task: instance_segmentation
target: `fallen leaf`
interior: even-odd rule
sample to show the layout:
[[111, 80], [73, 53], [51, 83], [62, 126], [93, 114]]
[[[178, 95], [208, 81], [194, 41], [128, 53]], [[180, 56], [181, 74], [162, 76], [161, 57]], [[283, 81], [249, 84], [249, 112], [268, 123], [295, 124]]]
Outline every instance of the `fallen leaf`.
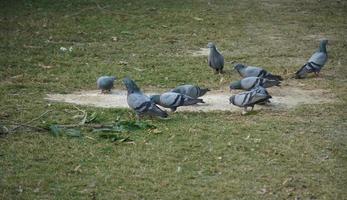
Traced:
[[123, 65], [127, 65], [129, 63], [125, 61], [120, 60], [122, 61], [119, 61], [119, 64]]
[[121, 34], [129, 35], [133, 35], [133, 33], [129, 31], [121, 31]]
[[77, 172], [81, 172], [80, 167], [82, 166], [80, 165], [79, 165], [75, 167], [73, 171]]
[[203, 21], [203, 19], [198, 17], [194, 17], [192, 18], [198, 21]]
[[88, 136], [85, 136], [86, 138], [96, 141], [96, 139], [92, 137]]
[[50, 69], [54, 67], [50, 65], [45, 65], [41, 64], [40, 67], [42, 67], [44, 69]]
[[259, 189], [261, 190], [257, 193], [264, 194], [268, 191], [267, 190], [266, 188], [261, 188], [263, 189]]
[[133, 68], [137, 71], [141, 72], [145, 71], [145, 69], [135, 68], [137, 67]]
[[19, 74], [19, 75], [12, 76], [11, 79], [13, 79], [22, 78], [23, 76], [23, 74]]
[[178, 173], [181, 172], [182, 168], [179, 166], [178, 165], [177, 170]]
[[162, 132], [162, 131], [158, 129], [154, 129], [152, 132], [156, 134], [161, 134]]
[[17, 190], [20, 194], [21, 193], [23, 192], [23, 188], [19, 185]]

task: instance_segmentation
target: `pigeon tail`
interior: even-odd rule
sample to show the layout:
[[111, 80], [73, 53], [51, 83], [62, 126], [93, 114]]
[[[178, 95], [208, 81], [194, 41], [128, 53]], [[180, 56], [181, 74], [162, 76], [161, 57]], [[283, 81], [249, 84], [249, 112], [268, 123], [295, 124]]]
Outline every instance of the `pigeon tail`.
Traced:
[[199, 96], [203, 96], [204, 95], [209, 91], [211, 90], [207, 88], [202, 88], [204, 89], [200, 89], [200, 93]]
[[275, 75], [269, 74], [264, 77], [265, 78], [272, 80], [276, 80], [281, 81], [284, 79], [279, 75]]
[[190, 100], [186, 100], [183, 105], [185, 106], [194, 105], [198, 103], [206, 103], [202, 100], [204, 99], [188, 99]]
[[157, 116], [164, 118], [167, 118], [168, 116], [167, 112], [164, 111], [159, 108], [159, 107], [155, 105], [154, 104], [153, 109], [148, 110], [148, 112], [150, 115]]
[[303, 65], [295, 74], [294, 77], [296, 79], [300, 79], [304, 78], [304, 76], [308, 73], [306, 69], [306, 65], [308, 64]]
[[271, 80], [267, 79], [269, 80], [265, 81], [263, 86], [266, 88], [274, 86], [280, 86], [281, 82], [282, 81], [275, 79], [277, 80]]
[[197, 103], [206, 103], [202, 100], [204, 99], [196, 99], [200, 101]]

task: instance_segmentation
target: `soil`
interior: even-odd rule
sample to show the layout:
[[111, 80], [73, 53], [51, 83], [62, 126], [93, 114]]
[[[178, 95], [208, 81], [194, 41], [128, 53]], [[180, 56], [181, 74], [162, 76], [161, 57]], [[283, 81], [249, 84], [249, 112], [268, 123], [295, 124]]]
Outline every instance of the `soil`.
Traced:
[[[270, 95], [272, 95], [271, 103], [263, 106], [261, 105], [256, 105], [254, 109], [272, 109], [276, 110], [290, 109], [302, 104], [318, 104], [336, 101], [333, 95], [330, 91], [319, 89], [309, 90], [287, 83], [285, 86], [268, 88]], [[81, 91], [70, 94], [48, 94], [46, 99], [50, 101], [64, 102], [69, 103], [99, 107], [110, 108], [128, 108], [127, 102], [126, 100], [127, 94], [125, 90], [118, 90], [114, 89], [110, 94], [103, 94], [98, 90]], [[176, 110], [181, 111], [241, 111], [242, 109], [233, 105], [229, 104], [229, 97], [242, 91], [235, 90], [231, 92], [226, 89], [209, 91], [205, 96], [202, 97], [206, 103], [193, 106], [180, 107]], [[147, 95], [156, 94], [156, 92], [146, 92]]]

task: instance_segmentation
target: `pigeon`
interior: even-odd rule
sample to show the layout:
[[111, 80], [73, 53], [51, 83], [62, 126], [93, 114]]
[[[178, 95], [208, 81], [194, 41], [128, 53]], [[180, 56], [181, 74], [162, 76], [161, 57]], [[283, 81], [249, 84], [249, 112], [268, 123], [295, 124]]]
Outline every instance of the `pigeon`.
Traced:
[[253, 109], [255, 104], [259, 104], [265, 102], [266, 102], [271, 98], [272, 98], [268, 93], [265, 88], [258, 86], [252, 90], [234, 95], [229, 98], [229, 103], [235, 105], [235, 106], [244, 107], [244, 113], [247, 113], [247, 107], [252, 107], [251, 112]]
[[246, 66], [242, 64], [236, 64], [234, 68], [234, 69], [238, 71], [238, 72], [243, 78], [250, 77], [255, 77], [266, 78], [266, 79], [282, 81], [283, 79], [281, 76], [277, 75], [273, 75], [265, 70], [259, 67], [250, 66]]
[[113, 87], [114, 81], [117, 79], [113, 76], [102, 76], [97, 79], [97, 85], [98, 89], [101, 89], [101, 93], [110, 93], [110, 92]]
[[201, 88], [197, 86], [191, 85], [181, 85], [171, 90], [170, 91], [170, 92], [174, 92], [186, 95], [191, 97], [195, 99], [204, 95], [209, 91], [211, 91], [207, 88]]
[[[256, 86], [258, 87], [255, 87], [251, 90], [252, 92], [252, 90], [258, 92], [256, 93], [261, 94], [265, 95], [270, 96], [268, 92], [265, 88], [261, 86]], [[267, 103], [270, 103], [270, 99], [269, 101], [270, 98], [265, 101], [259, 102], [259, 104], [264, 105]]]
[[160, 95], [154, 95], [150, 96], [150, 99], [155, 103], [161, 106], [166, 108], [170, 108], [172, 112], [176, 111], [177, 107], [184, 106], [194, 105], [198, 103], [206, 103], [201, 99], [195, 99], [189, 96], [183, 94], [172, 92], [167, 92]]
[[223, 73], [224, 61], [224, 57], [219, 53], [214, 44], [210, 42], [211, 43], [208, 43], [207, 47], [210, 49], [208, 57], [208, 63], [210, 67], [214, 70], [216, 74], [219, 73]]
[[280, 86], [281, 82], [282, 81], [276, 80], [272, 80], [264, 78], [256, 77], [248, 77], [241, 80], [232, 82], [229, 87], [231, 89], [229, 90], [236, 89], [250, 90], [258, 86], [262, 86], [262, 87], [266, 88], [274, 86]]
[[314, 53], [305, 65], [302, 66], [295, 74], [295, 78], [300, 79], [306, 77], [307, 74], [310, 73], [314, 72], [316, 76], [318, 76], [320, 71], [324, 66], [328, 59], [328, 55], [327, 53], [326, 46], [328, 42], [328, 40], [321, 40], [319, 50]]
[[168, 114], [164, 111], [159, 108], [149, 97], [142, 93], [140, 89], [136, 84], [134, 81], [129, 78], [125, 78], [123, 81], [127, 89], [127, 102], [130, 108], [132, 108], [135, 112], [137, 117], [140, 118], [145, 115], [154, 116], [156, 116], [164, 118], [168, 117]]

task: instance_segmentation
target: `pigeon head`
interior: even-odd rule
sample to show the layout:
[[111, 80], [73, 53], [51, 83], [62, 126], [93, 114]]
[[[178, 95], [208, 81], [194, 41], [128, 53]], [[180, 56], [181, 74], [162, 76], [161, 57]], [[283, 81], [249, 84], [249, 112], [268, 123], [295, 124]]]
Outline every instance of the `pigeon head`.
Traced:
[[151, 101], [155, 103], [155, 104], [159, 104], [160, 99], [160, 95], [151, 95], [150, 97]]
[[320, 41], [320, 50], [318, 51], [322, 52], [326, 52], [326, 45], [328, 44], [328, 40], [326, 39], [324, 39]]
[[138, 87], [134, 81], [127, 77], [123, 79], [123, 83], [124, 83], [127, 89], [128, 93], [131, 93], [140, 92], [140, 88]]
[[235, 95], [234, 95], [230, 97], [229, 100], [229, 104], [234, 104], [235, 102]]
[[214, 43], [210, 42], [209, 42], [207, 46], [209, 48], [215, 48], [215, 47]]
[[231, 92], [232, 89], [242, 89], [241, 86], [241, 81], [234, 81], [236, 82], [232, 82], [229, 87]]
[[245, 65], [241, 64], [236, 64], [234, 67], [234, 69], [239, 70], [245, 68]]

